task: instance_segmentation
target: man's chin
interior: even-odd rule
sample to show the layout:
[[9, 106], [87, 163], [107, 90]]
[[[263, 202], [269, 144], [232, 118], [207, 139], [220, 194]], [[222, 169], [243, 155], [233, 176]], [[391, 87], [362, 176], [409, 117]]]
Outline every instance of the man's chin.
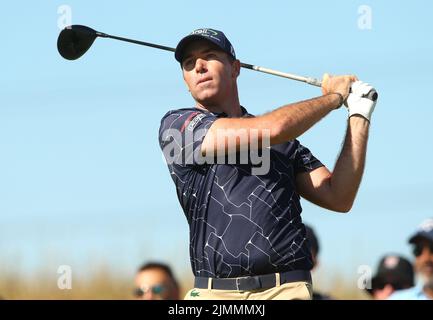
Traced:
[[195, 99], [199, 104], [205, 107], [215, 106], [219, 104], [218, 103], [216, 97], [212, 96], [207, 96], [203, 97], [199, 97]]

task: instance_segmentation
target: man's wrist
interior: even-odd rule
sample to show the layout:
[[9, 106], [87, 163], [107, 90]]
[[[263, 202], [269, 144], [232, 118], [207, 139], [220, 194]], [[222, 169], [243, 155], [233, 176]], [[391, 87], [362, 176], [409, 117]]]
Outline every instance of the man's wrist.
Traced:
[[344, 98], [343, 95], [337, 92], [331, 92], [333, 93], [329, 93], [328, 95], [332, 95], [337, 96], [339, 100], [337, 106], [334, 108], [336, 109], [342, 106], [344, 102]]
[[362, 129], [360, 130], [368, 129], [370, 125], [370, 121], [366, 118], [363, 116], [359, 114], [354, 114], [348, 118], [349, 123], [353, 128]]

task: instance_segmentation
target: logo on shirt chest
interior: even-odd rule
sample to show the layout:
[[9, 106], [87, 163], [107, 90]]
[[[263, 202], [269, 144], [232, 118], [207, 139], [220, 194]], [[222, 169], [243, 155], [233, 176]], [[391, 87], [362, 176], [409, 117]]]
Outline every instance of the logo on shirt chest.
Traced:
[[191, 120], [187, 127], [188, 132], [189, 131], [193, 131], [198, 122], [200, 122], [205, 116], [205, 114], [199, 114]]

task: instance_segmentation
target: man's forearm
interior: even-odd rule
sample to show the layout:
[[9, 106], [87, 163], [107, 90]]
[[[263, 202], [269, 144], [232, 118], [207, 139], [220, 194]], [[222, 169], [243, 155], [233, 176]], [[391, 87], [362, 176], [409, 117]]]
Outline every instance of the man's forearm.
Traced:
[[267, 128], [271, 129], [271, 145], [278, 144], [297, 138], [325, 116], [331, 111], [340, 106], [341, 102], [341, 95], [332, 93], [327, 95], [284, 106], [271, 112], [259, 117], [262, 123], [263, 129]]
[[[283, 143], [297, 138], [331, 111], [340, 106], [343, 101], [341, 94], [332, 93], [326, 95], [292, 104], [286, 105], [268, 113], [258, 117], [236, 118], [221, 118], [215, 121], [209, 130], [202, 144], [201, 149], [203, 155], [223, 152], [228, 153], [235, 152], [243, 148], [249, 147], [251, 136], [251, 130], [255, 130], [258, 135], [259, 143], [266, 136], [267, 141], [272, 145]], [[229, 148], [229, 144], [227, 140], [234, 141], [235, 148]], [[240, 139], [240, 134], [246, 132], [248, 134], [246, 139]], [[262, 148], [262, 142], [257, 145]]]
[[352, 206], [356, 196], [362, 177], [364, 171], [367, 145], [369, 128], [369, 121], [360, 116], [351, 116], [348, 121], [348, 126], [343, 147], [332, 174], [330, 182], [330, 186], [333, 194], [338, 204], [348, 211]]

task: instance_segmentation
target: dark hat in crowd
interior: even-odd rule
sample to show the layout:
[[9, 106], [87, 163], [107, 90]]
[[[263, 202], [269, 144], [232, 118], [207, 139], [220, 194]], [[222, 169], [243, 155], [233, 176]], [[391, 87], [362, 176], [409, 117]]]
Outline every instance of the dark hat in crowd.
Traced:
[[214, 44], [218, 47], [223, 51], [230, 55], [234, 59], [236, 59], [236, 55], [233, 46], [224, 34], [224, 33], [218, 30], [207, 28], [201, 28], [195, 30], [181, 40], [178, 44], [175, 50], [175, 57], [178, 62], [182, 63], [185, 48], [189, 44], [194, 41], [199, 40], [205, 40], [210, 42]]
[[414, 270], [412, 265], [410, 261], [401, 256], [397, 255], [385, 255], [380, 261], [376, 275], [372, 279], [371, 284], [371, 288], [366, 289], [371, 295], [374, 290], [385, 288], [384, 287], [389, 284], [395, 289], [393, 290], [398, 290], [411, 287], [414, 285]]
[[409, 238], [409, 243], [413, 244], [417, 243], [420, 239], [426, 239], [429, 241], [433, 242], [433, 218], [430, 218], [423, 221], [416, 232]]
[[305, 225], [306, 232], [306, 236], [310, 245], [310, 249], [316, 254], [314, 255], [318, 255], [320, 247], [319, 246], [319, 242], [317, 237], [312, 227]]

